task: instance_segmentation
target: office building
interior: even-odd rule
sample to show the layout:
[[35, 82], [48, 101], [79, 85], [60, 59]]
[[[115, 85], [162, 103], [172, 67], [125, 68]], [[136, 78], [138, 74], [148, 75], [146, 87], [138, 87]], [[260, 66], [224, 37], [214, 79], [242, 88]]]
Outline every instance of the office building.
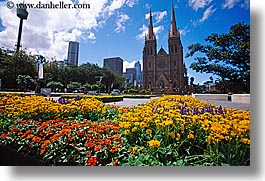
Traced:
[[69, 44], [68, 49], [68, 53], [67, 60], [69, 64], [72, 64], [77, 66], [78, 64], [79, 47], [79, 43], [78, 42], [70, 41]]
[[114, 57], [112, 58], [105, 58], [103, 62], [103, 67], [107, 67], [112, 71], [122, 76], [123, 74], [123, 59], [122, 59], [119, 57]]
[[135, 79], [137, 84], [142, 84], [142, 76], [141, 65], [139, 61], [137, 62], [136, 62], [134, 66], [135, 70]]

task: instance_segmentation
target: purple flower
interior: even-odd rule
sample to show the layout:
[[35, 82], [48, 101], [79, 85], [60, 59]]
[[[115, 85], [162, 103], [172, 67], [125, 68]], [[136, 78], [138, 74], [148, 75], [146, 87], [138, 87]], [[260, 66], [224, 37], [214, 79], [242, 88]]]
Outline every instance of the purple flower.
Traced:
[[195, 115], [199, 114], [198, 108], [196, 106], [193, 110], [193, 114]]
[[220, 106], [217, 111], [218, 111], [219, 114], [224, 114], [224, 112], [221, 105]]

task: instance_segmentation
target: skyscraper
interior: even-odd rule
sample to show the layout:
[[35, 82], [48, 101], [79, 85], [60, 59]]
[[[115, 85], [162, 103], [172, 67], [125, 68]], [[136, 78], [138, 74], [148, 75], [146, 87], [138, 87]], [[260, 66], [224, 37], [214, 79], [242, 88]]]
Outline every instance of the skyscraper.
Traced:
[[141, 65], [139, 61], [137, 62], [136, 62], [134, 66], [136, 73], [135, 77], [137, 85], [138, 84], [142, 84], [142, 76]]
[[122, 59], [119, 57], [114, 57], [112, 58], [105, 58], [103, 63], [103, 67], [107, 67], [114, 72], [122, 76], [123, 74], [123, 59]]
[[71, 41], [69, 42], [68, 51], [68, 55], [67, 59], [68, 63], [72, 64], [77, 66], [78, 65], [78, 61], [79, 47], [79, 43], [77, 42]]

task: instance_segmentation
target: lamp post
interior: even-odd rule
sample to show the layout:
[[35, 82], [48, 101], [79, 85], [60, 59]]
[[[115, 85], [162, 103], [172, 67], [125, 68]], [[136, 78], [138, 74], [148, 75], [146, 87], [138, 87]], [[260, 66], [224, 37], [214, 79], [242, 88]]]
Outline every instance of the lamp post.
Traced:
[[17, 15], [20, 19], [19, 29], [18, 34], [18, 39], [16, 47], [16, 52], [19, 52], [20, 46], [21, 48], [20, 42], [21, 44], [21, 38], [22, 32], [23, 20], [27, 20], [28, 15], [28, 11], [27, 13], [25, 6], [24, 8], [22, 3], [21, 5], [20, 3], [20, 7], [17, 8]]

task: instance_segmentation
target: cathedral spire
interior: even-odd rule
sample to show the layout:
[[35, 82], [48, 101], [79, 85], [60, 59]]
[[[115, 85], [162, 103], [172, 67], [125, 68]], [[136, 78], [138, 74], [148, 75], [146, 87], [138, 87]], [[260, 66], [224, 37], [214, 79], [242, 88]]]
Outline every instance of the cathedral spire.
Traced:
[[172, 7], [171, 20], [171, 24], [169, 33], [169, 37], [177, 37], [178, 33], [176, 26], [176, 21], [175, 17], [174, 6], [172, 2]]
[[146, 38], [146, 40], [155, 40], [155, 36], [153, 31], [153, 27], [152, 18], [151, 7], [150, 9], [150, 14], [148, 28], [148, 34]]

